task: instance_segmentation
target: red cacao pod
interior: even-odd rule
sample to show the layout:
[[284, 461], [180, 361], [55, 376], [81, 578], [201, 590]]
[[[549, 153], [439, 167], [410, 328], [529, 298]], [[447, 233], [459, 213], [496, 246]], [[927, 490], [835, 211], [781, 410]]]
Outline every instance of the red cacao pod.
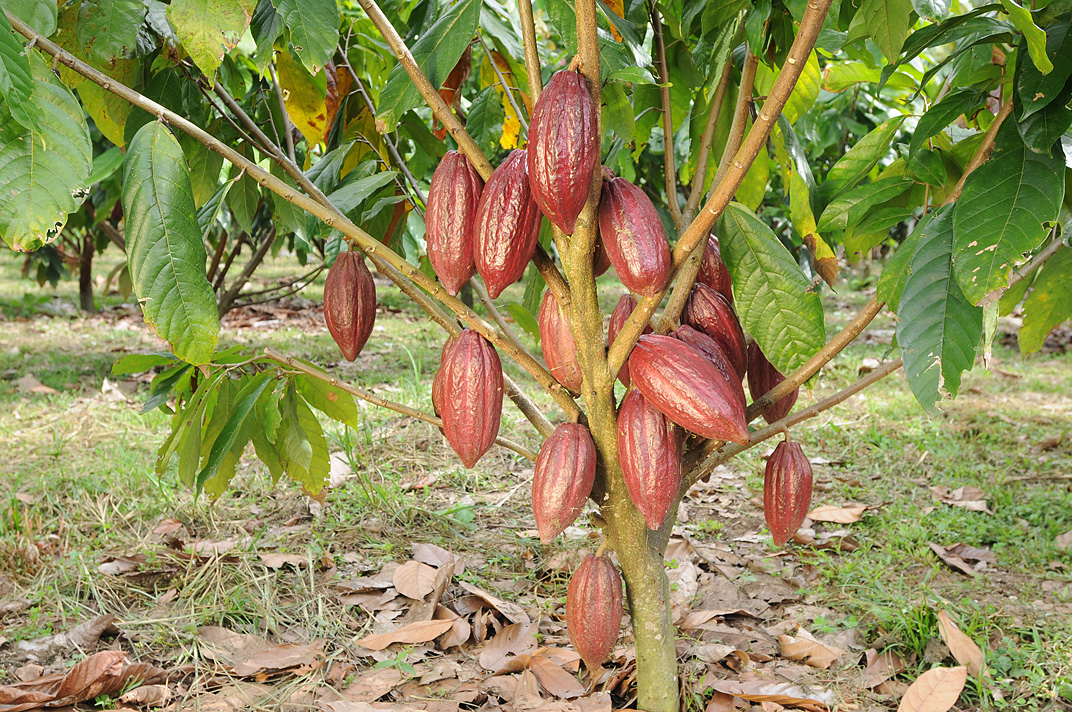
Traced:
[[686, 343], [669, 336], [645, 335], [640, 337], [630, 357], [630, 373], [633, 383], [648, 400], [673, 422], [687, 430], [704, 437], [747, 444], [749, 436], [744, 407], [725, 376], [698, 350]]
[[744, 379], [747, 367], [747, 348], [745, 336], [733, 307], [725, 296], [704, 284], [696, 284], [692, 290], [684, 308], [683, 315], [684, 322], [706, 334], [722, 345], [739, 379]]
[[608, 255], [622, 283], [631, 291], [647, 296], [654, 296], [661, 291], [669, 279], [671, 267], [671, 256], [663, 224], [653, 204], [643, 190], [621, 177], [604, 182], [598, 213], [599, 231]]
[[530, 184], [535, 199], [550, 222], [568, 235], [574, 232], [576, 220], [590, 193], [593, 173], [600, 159], [600, 142], [597, 126], [598, 113], [583, 75], [573, 70], [562, 70], [553, 75], [537, 101], [532, 114], [528, 136], [527, 160]]
[[743, 405], [747, 403], [741, 381], [737, 376], [723, 347], [717, 342], [706, 334], [686, 324], [681, 326], [673, 332], [670, 335], [692, 346], [712, 362], [727, 381], [732, 389]]
[[447, 349], [437, 376], [439, 383], [433, 382], [433, 399], [443, 421], [444, 434], [448, 442], [467, 468], [472, 468], [494, 443], [500, 426], [503, 396], [503, 374], [499, 356], [490, 343], [477, 332], [465, 329]]
[[485, 186], [478, 204], [474, 237], [474, 257], [477, 270], [483, 279], [490, 297], [496, 299], [506, 287], [520, 279], [537, 246], [541, 214], [530, 188], [525, 150], [514, 150], [494, 172]]
[[718, 239], [715, 235], [711, 233], [700, 266], [697, 281], [714, 289], [725, 296], [731, 305], [733, 304], [732, 284], [728, 270], [721, 257]]
[[[631, 295], [627, 294], [622, 296], [612, 312], [608, 327], [608, 334], [609, 344], [613, 344], [621, 329], [637, 306], [636, 302]], [[623, 364], [618, 373], [618, 379], [628, 388], [631, 382], [628, 367], [628, 358]], [[647, 334], [653, 332], [649, 324], [642, 333]]]
[[[768, 360], [762, 352], [757, 343], [753, 341], [748, 346], [748, 387], [754, 402], [777, 385], [785, 380], [785, 376], [778, 371]], [[764, 419], [769, 423], [773, 423], [787, 416], [797, 400], [799, 393], [799, 387], [769, 408], [762, 414]]]
[[484, 183], [474, 167], [464, 155], [456, 151], [448, 151], [438, 165], [432, 178], [427, 198], [427, 207], [425, 216], [427, 252], [432, 267], [448, 292], [455, 296], [476, 271], [473, 253], [473, 235], [477, 209]]
[[776, 546], [783, 546], [798, 529], [805, 518], [810, 505], [813, 471], [798, 442], [786, 441], [780, 442], [766, 463], [764, 483], [764, 514]]
[[587, 555], [573, 575], [567, 591], [566, 608], [566, 622], [569, 635], [575, 649], [590, 670], [596, 669], [608, 658], [618, 637], [623, 611], [623, 590], [621, 578], [612, 562], [604, 556]]
[[532, 507], [542, 543], [547, 543], [573, 523], [581, 513], [593, 487], [596, 471], [596, 450], [590, 433], [582, 424], [565, 423], [558, 426], [541, 448], [536, 462], [532, 491]]
[[617, 444], [620, 465], [630, 498], [644, 517], [648, 528], [658, 530], [663, 524], [670, 509], [677, 500], [682, 478], [682, 439], [671, 422], [636, 389], [630, 389], [620, 405], [617, 424]]
[[545, 294], [539, 311], [538, 320], [541, 350], [551, 375], [562, 385], [574, 392], [580, 392], [582, 383], [582, 372], [578, 362], [577, 347], [568, 322], [552, 292], [548, 290]]
[[361, 253], [353, 251], [340, 252], [328, 273], [324, 287], [324, 316], [328, 329], [347, 361], [355, 361], [369, 337], [375, 323], [376, 293], [374, 281]]

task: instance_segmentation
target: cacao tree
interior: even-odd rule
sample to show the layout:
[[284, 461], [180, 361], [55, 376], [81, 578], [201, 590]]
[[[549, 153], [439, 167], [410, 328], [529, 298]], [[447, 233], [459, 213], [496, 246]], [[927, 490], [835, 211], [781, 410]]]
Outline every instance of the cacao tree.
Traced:
[[[32, 253], [54, 243], [79, 211], [107, 212], [109, 201], [91, 197], [112, 183], [132, 289], [170, 353], [127, 357], [118, 372], [158, 369], [146, 408], [168, 408], [173, 421], [157, 462], [197, 490], [220, 496], [249, 443], [275, 479], [287, 475], [315, 494], [328, 472], [327, 444], [317, 414], [357, 426], [355, 397], [439, 426], [467, 468], [497, 444], [537, 463], [532, 502], [541, 537], [551, 540], [593, 500], [605, 545], [574, 574], [565, 610], [571, 637], [593, 676], [614, 645], [622, 613], [622, 579], [636, 644], [639, 709], [672, 712], [678, 705], [676, 660], [663, 555], [681, 497], [718, 464], [787, 431], [901, 368], [920, 405], [933, 411], [991, 346], [998, 315], [1021, 309], [1019, 344], [1028, 355], [1071, 313], [1068, 178], [1072, 165], [1072, 17], [1068, 0], [983, 5], [907, 0], [652, 1], [603, 4], [588, 0], [458, 0], [452, 3], [311, 0], [5, 0], [0, 19], [0, 234], [13, 249]], [[219, 314], [211, 278], [232, 221], [262, 249], [269, 234], [331, 266], [325, 290], [325, 319], [345, 358], [355, 359], [372, 330], [376, 291], [366, 259], [445, 331], [445, 344], [430, 396], [437, 415], [389, 401], [286, 354], [218, 350]], [[897, 357], [838, 393], [794, 411], [798, 391], [887, 308], [897, 314]], [[807, 511], [812, 475], [800, 445], [786, 436], [768, 462], [763, 505], [774, 541], [783, 545]], [[875, 297], [837, 334], [826, 334], [822, 296], [839, 283], [841, 266], [877, 255], [884, 259]], [[538, 452], [498, 435], [505, 393], [544, 441]], [[627, 291], [605, 325], [596, 278], [611, 265]], [[557, 404], [549, 418], [525, 393], [534, 383]], [[521, 385], [502, 373], [501, 355], [514, 360], [533, 382]], [[533, 330], [544, 361], [531, 354], [513, 325]], [[479, 313], [457, 296], [467, 283], [481, 302]], [[521, 279], [525, 297], [507, 304], [504, 291]]]

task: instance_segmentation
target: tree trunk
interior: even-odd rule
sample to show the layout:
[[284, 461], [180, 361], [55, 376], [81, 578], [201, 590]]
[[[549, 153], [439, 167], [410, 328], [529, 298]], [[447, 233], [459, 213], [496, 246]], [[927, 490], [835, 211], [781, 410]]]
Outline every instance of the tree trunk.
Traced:
[[80, 258], [79, 289], [80, 308], [87, 314], [92, 314], [96, 312], [93, 293], [92, 270], [92, 264], [94, 252], [94, 242], [91, 234], [88, 230], [84, 235]]

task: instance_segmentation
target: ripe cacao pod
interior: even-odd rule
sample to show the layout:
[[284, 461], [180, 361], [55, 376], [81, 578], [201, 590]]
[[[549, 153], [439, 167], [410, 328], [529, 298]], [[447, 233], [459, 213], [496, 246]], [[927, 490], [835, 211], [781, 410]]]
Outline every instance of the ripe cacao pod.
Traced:
[[743, 405], [747, 403], [742, 385], [734, 370], [724, 349], [720, 344], [706, 334], [686, 324], [673, 331], [670, 335], [692, 346], [712, 362], [727, 381], [732, 389]]
[[537, 246], [541, 214], [530, 188], [525, 150], [514, 150], [494, 172], [485, 186], [478, 204], [474, 237], [474, 258], [477, 270], [483, 279], [490, 297], [497, 298], [505, 288], [521, 277]]
[[718, 237], [711, 233], [700, 266], [697, 281], [714, 289], [725, 296], [731, 305], [733, 304], [732, 284], [728, 270], [721, 257]]
[[739, 379], [744, 380], [747, 367], [747, 346], [743, 330], [732, 306], [725, 296], [704, 284], [696, 284], [692, 290], [684, 308], [683, 315], [684, 322], [706, 334], [722, 345]]
[[764, 482], [764, 515], [776, 546], [783, 546], [798, 529], [805, 518], [810, 506], [813, 474], [811, 466], [798, 443], [786, 440], [779, 444], [767, 461]]
[[573, 575], [567, 591], [566, 608], [566, 622], [569, 635], [575, 649], [590, 670], [595, 670], [608, 658], [618, 637], [623, 611], [623, 590], [621, 578], [612, 562], [604, 556], [587, 555]]
[[596, 450], [590, 433], [584, 426], [576, 423], [565, 423], [558, 426], [541, 448], [536, 462], [532, 491], [532, 507], [542, 543], [547, 543], [573, 523], [581, 513], [593, 487], [596, 471]]
[[670, 509], [677, 500], [682, 478], [682, 439], [672, 423], [636, 389], [631, 389], [620, 404], [617, 425], [617, 444], [620, 465], [630, 498], [641, 513], [650, 529], [657, 530], [662, 526]]
[[553, 75], [537, 101], [532, 114], [528, 135], [527, 160], [530, 185], [535, 199], [550, 222], [568, 235], [574, 232], [576, 220], [590, 193], [593, 173], [600, 159], [600, 142], [597, 126], [598, 113], [583, 75], [576, 71], [562, 70]]
[[477, 207], [485, 184], [466, 156], [456, 151], [448, 151], [438, 165], [432, 178], [427, 198], [425, 220], [428, 258], [436, 274], [448, 292], [455, 296], [476, 271], [473, 253], [473, 236]]
[[538, 320], [541, 350], [551, 375], [561, 384], [573, 392], [581, 392], [582, 372], [578, 362], [577, 347], [568, 322], [552, 292], [548, 290], [545, 294], [539, 311]]
[[324, 317], [328, 329], [347, 361], [355, 361], [369, 337], [375, 323], [376, 293], [373, 277], [365, 264], [364, 255], [355, 251], [345, 251], [339, 253], [327, 276], [324, 287]]
[[663, 224], [653, 204], [643, 190], [623, 178], [617, 177], [604, 182], [598, 213], [599, 231], [608, 255], [622, 283], [631, 291], [647, 296], [655, 296], [664, 288], [670, 276], [671, 256]]
[[[748, 346], [748, 384], [753, 402], [785, 380], [785, 376], [778, 371], [768, 360], [762, 352], [757, 343], [753, 341]], [[773, 423], [785, 417], [792, 409], [799, 395], [799, 387], [769, 408], [762, 414], [764, 419], [769, 423]]]
[[[608, 334], [609, 344], [613, 344], [622, 328], [638, 304], [631, 295], [627, 294], [622, 296], [612, 312], [608, 327]], [[628, 388], [631, 382], [628, 367], [628, 358], [618, 372], [618, 379]], [[645, 327], [644, 334], [652, 333], [650, 325]]]
[[633, 383], [650, 402], [673, 422], [687, 430], [704, 437], [747, 444], [749, 436], [744, 406], [727, 379], [703, 354], [689, 344], [672, 337], [652, 334], [640, 337], [630, 357], [630, 373]]
[[436, 378], [440, 382], [433, 381], [433, 400], [443, 422], [444, 435], [466, 468], [472, 468], [494, 443], [500, 427], [503, 396], [503, 376], [500, 359], [493, 346], [477, 332], [465, 329], [457, 338], [453, 345], [448, 346]]

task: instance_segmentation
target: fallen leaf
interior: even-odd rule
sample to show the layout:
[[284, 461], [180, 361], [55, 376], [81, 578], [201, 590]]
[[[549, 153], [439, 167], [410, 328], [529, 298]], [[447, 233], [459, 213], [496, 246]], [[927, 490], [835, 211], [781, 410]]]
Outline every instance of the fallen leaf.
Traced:
[[912, 683], [902, 698], [897, 712], [946, 712], [956, 703], [966, 683], [968, 672], [966, 667], [960, 666], [952, 668], [936, 667], [924, 673]]
[[779, 640], [783, 657], [793, 660], [800, 661], [812, 667], [827, 669], [840, 657], [846, 652], [838, 647], [825, 645], [817, 640], [803, 628], [798, 628], [798, 636], [780, 635]]
[[830, 505], [823, 505], [808, 512], [807, 517], [814, 521], [838, 523], [845, 524], [858, 522], [862, 520], [863, 514], [867, 509], [866, 505], [852, 505], [841, 507]]
[[37, 499], [34, 495], [27, 493], [23, 493], [15, 493], [14, 497], [19, 501], [28, 506], [33, 506], [37, 503]]
[[535, 676], [543, 689], [549, 694], [558, 698], [571, 699], [579, 697], [585, 693], [585, 687], [581, 685], [577, 678], [546, 657], [539, 655], [535, 655], [530, 660], [529, 668]]
[[504, 627], [495, 637], [488, 641], [479, 654], [478, 659], [479, 664], [486, 670], [495, 671], [499, 670], [503, 662], [510, 656], [515, 656], [531, 652], [536, 649], [536, 631], [530, 623], [513, 623]]
[[41, 383], [32, 373], [29, 373], [15, 381], [17, 390], [24, 393], [47, 394], [55, 394], [59, 392], [55, 389]]
[[171, 695], [171, 690], [167, 685], [159, 684], [152, 685], [143, 685], [123, 694], [119, 699], [120, 703], [142, 707], [160, 707], [165, 705], [170, 701]]
[[106, 614], [95, 618], [81, 624], [67, 632], [32, 640], [22, 640], [17, 643], [17, 649], [31, 656], [48, 657], [55, 650], [75, 648], [80, 649], [86, 649], [94, 647], [102, 635], [108, 632], [118, 633], [118, 629], [114, 626], [115, 614]]
[[415, 561], [408, 561], [395, 570], [393, 577], [393, 584], [400, 593], [408, 598], [420, 600], [434, 590], [437, 571], [434, 567]]
[[45, 707], [58, 707], [72, 705], [104, 695], [115, 696], [133, 682], [154, 682], [162, 679], [163, 670], [147, 664], [129, 662], [124, 651], [107, 650], [97, 653], [77, 663], [67, 672], [44, 676], [29, 681], [0, 686], [0, 708], [5, 712], [17, 712]]
[[98, 565], [98, 571], [105, 575], [118, 575], [132, 571], [138, 568], [139, 565], [145, 562], [146, 558], [143, 554], [132, 557], [110, 557], [104, 562]]
[[198, 629], [198, 641], [200, 645], [200, 652], [213, 661], [230, 664], [237, 660], [246, 659], [257, 652], [269, 648], [270, 644], [264, 639], [254, 635], [238, 633], [222, 627], [214, 626], [203, 626]]
[[834, 695], [829, 693], [823, 695], [830, 700], [825, 700], [814, 696], [816, 691], [812, 691], [811, 696], [805, 693], [802, 687], [790, 683], [765, 680], [756, 680], [744, 681], [726, 680], [711, 684], [714, 690], [755, 702], [773, 702], [796, 707], [814, 712], [826, 712], [829, 703], [835, 699]]
[[1064, 551], [1072, 547], [1072, 529], [1070, 531], [1064, 534], [1057, 536], [1055, 540], [1055, 546], [1060, 550]]
[[37, 679], [43, 675], [45, 669], [42, 665], [36, 664], [26, 664], [28, 665], [21, 666], [15, 670], [15, 675], [20, 681], [25, 682]]
[[309, 562], [306, 556], [298, 554], [274, 553], [260, 553], [259, 556], [264, 566], [269, 569], [279, 569], [285, 566], [303, 567], [308, 565]]
[[735, 708], [734, 697], [729, 694], [717, 691], [714, 691], [705, 709], [705, 712], [734, 712]]
[[[524, 609], [519, 605], [504, 601], [481, 589], [469, 583], [463, 581], [459, 583], [463, 589], [476, 596], [499, 612], [507, 618], [513, 623], [530, 623], [531, 619]], [[457, 612], [462, 613], [461, 609]]]
[[222, 555], [233, 549], [240, 544], [237, 538], [231, 538], [226, 540], [199, 540], [194, 542], [191, 546], [192, 551], [196, 554], [204, 556]]
[[930, 486], [930, 490], [933, 496], [943, 503], [965, 509], [993, 514], [986, 504], [985, 493], [979, 488], [971, 486], [966, 486], [950, 491], [948, 487], [940, 486]]
[[453, 627], [453, 621], [447, 620], [433, 620], [429, 621], [420, 621], [409, 624], [390, 632], [368, 636], [355, 642], [363, 647], [373, 651], [382, 650], [395, 643], [415, 644], [428, 642], [448, 631]]
[[303, 674], [319, 668], [322, 663], [321, 644], [302, 645], [296, 644], [281, 644], [253, 652], [246, 656], [234, 660], [232, 673], [240, 677], [261, 677], [263, 673], [274, 673], [284, 671], [293, 671], [297, 674]]
[[182, 530], [184, 526], [181, 520], [173, 518], [164, 519], [155, 526], [152, 531], [153, 534], [162, 537], [177, 533]]
[[929, 546], [942, 561], [951, 567], [969, 576], [974, 576], [978, 571], [986, 568], [987, 561], [984, 559], [975, 559], [979, 562], [976, 567], [972, 567], [961, 555], [954, 553], [959, 545], [955, 545], [951, 547], [944, 547], [932, 542], [928, 542]]
[[378, 699], [402, 682], [402, 675], [399, 670], [392, 668], [370, 670], [360, 674], [354, 678], [353, 683], [341, 692], [349, 701], [358, 702], [371, 702]]
[[464, 559], [445, 549], [436, 545], [427, 543], [415, 543], [411, 546], [414, 560], [437, 568], [441, 568], [450, 563], [454, 563], [454, 576], [461, 576], [466, 568]]
[[946, 611], [942, 610], [938, 614], [939, 631], [942, 639], [949, 648], [955, 660], [967, 668], [970, 677], [978, 677], [982, 672], [984, 661], [983, 651], [971, 638], [960, 630], [951, 619]]
[[865, 666], [858, 677], [860, 686], [867, 689], [874, 689], [894, 676], [904, 671], [907, 667], [903, 659], [893, 651], [886, 651], [879, 653], [874, 649], [868, 649], [865, 653]]
[[542, 702], [538, 682], [534, 674], [526, 668], [518, 677], [518, 683], [513, 696], [512, 705], [515, 712], [531, 712], [541, 706]]

